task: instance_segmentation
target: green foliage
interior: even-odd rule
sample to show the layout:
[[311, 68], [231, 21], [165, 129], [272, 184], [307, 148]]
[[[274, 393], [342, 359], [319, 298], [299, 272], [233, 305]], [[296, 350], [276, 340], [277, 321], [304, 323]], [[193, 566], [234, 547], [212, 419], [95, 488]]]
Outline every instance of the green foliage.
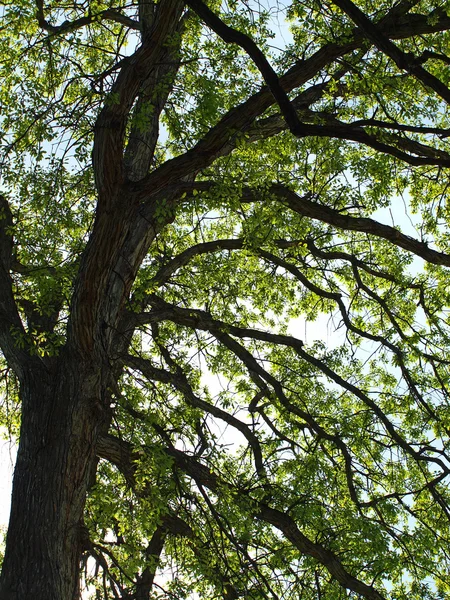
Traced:
[[[253, 38], [280, 76], [301, 63], [306, 73], [288, 92], [303, 126], [315, 127], [308, 134], [292, 135], [272, 98], [254, 116], [246, 113], [265, 80], [243, 49], [216, 36], [191, 9], [182, 15], [183, 25], [164, 42], [171, 70], [158, 61], [127, 108], [114, 85], [142, 42], [136, 6], [105, 2], [45, 3], [47, 31], [38, 25], [35, 2], [23, 1], [4, 4], [0, 34], [2, 191], [11, 206], [12, 224], [2, 235], [14, 243], [7, 265], [22, 329], [12, 324], [8, 333], [15, 348], [52, 366], [66, 346], [81, 267], [101, 211], [99, 177], [91, 157], [98, 121], [107, 109], [126, 112], [123, 155], [136, 139], [154, 149], [135, 189], [123, 174], [120, 220], [132, 206], [152, 224], [126, 260], [144, 253], [118, 318], [111, 325], [116, 346], [105, 353], [101, 369], [109, 369], [104, 391], [111, 403], [110, 434], [124, 445], [118, 460], [102, 455], [87, 500], [84, 523], [89, 540], [84, 550], [82, 581], [92, 599], [131, 598], [150, 572], [153, 583], [145, 598], [235, 598], [332, 599], [365, 597], [353, 579], [391, 600], [445, 598], [449, 592], [450, 434], [450, 394], [448, 146], [449, 116], [446, 101], [369, 42], [335, 4], [294, 0], [289, 6], [210, 2], [209, 6], [227, 25]], [[449, 18], [424, 0], [389, 24], [382, 21], [394, 4], [377, 0], [357, 4], [392, 39], [398, 27], [406, 30], [394, 43], [448, 86]], [[20, 395], [13, 367], [3, 358], [0, 424], [18, 435]], [[145, 188], [146, 178], [154, 176], [197, 152], [198, 165], [160, 190]], [[332, 553], [350, 579], [340, 583], [328, 559], [295, 541], [294, 526], [316, 547]], [[291, 532], [264, 516], [265, 506], [290, 518]], [[213, 142], [223, 123], [232, 123], [217, 148]], [[94, 15], [87, 25], [52, 29]], [[326, 47], [331, 57], [320, 64], [315, 55]], [[430, 260], [429, 249], [444, 258]]]

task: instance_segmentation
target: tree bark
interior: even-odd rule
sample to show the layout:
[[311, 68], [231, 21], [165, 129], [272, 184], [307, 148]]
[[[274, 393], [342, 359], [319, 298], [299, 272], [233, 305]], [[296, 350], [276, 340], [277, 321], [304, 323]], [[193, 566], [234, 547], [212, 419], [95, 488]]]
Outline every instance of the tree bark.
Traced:
[[23, 409], [20, 442], [14, 476], [11, 512], [0, 589], [0, 600], [23, 600], [28, 597], [37, 600], [72, 600], [78, 597], [79, 561], [82, 548], [81, 525], [87, 490], [95, 470], [95, 454], [96, 438], [108, 425], [108, 411], [100, 396], [100, 375], [93, 368], [72, 357], [62, 356], [55, 371], [33, 370], [22, 385]]

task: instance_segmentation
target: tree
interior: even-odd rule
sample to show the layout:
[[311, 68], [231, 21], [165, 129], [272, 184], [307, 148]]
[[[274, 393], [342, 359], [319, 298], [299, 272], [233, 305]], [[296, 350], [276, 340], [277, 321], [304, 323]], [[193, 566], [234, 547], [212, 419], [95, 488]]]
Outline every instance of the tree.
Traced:
[[[450, 437], [448, 174], [450, 18], [441, 4], [427, 1], [295, 0], [289, 5], [188, 0], [149, 2], [8, 0], [2, 7], [2, 185], [0, 234], [0, 332], [3, 396], [2, 423], [20, 440], [0, 587], [0, 600], [73, 600], [89, 593], [97, 599], [201, 598], [406, 599], [446, 598], [449, 593]], [[329, 344], [314, 332], [321, 319], [328, 319]]]

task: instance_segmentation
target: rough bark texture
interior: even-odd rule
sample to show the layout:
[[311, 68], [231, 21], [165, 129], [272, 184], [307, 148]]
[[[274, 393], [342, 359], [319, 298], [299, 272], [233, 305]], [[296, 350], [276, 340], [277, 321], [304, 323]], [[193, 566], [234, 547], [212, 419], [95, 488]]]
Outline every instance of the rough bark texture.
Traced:
[[108, 429], [110, 421], [110, 386], [114, 372], [111, 359], [115, 353], [112, 344], [126, 296], [128, 295], [138, 267], [156, 232], [151, 220], [144, 219], [131, 210], [119, 219], [117, 211], [104, 212], [98, 217], [82, 263], [74, 295], [74, 304], [71, 318], [76, 324], [69, 327], [69, 339], [65, 349], [58, 358], [44, 361], [27, 356], [27, 365], [21, 372], [22, 419], [20, 441], [14, 478], [11, 515], [0, 589], [0, 600], [17, 600], [32, 596], [36, 600], [70, 600], [78, 596], [79, 562], [82, 549], [82, 519], [87, 491], [95, 476], [97, 436]]
[[87, 489], [93, 473], [96, 437], [103, 426], [107, 426], [107, 414], [99, 394], [100, 377], [90, 366], [67, 356], [58, 361], [57, 371], [31, 370], [22, 383], [23, 412], [20, 443], [14, 478], [11, 514], [7, 540], [7, 548], [2, 573], [2, 585], [0, 595], [1, 600], [17, 600], [27, 598], [54, 600], [69, 599], [76, 597], [79, 576], [78, 567], [81, 548], [81, 524]]

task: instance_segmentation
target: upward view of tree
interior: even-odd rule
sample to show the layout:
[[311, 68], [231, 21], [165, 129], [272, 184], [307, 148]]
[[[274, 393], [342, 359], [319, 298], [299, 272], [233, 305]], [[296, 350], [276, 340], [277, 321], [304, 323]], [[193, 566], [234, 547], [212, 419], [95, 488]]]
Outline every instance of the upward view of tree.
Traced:
[[441, 3], [428, 0], [316, 0], [219, 2], [215, 0], [104, 1], [7, 0], [1, 5], [1, 124], [0, 268], [1, 424], [20, 440], [0, 586], [0, 600], [96, 600], [204, 599], [407, 600], [450, 597], [450, 252], [448, 191], [450, 159], [450, 17]]

